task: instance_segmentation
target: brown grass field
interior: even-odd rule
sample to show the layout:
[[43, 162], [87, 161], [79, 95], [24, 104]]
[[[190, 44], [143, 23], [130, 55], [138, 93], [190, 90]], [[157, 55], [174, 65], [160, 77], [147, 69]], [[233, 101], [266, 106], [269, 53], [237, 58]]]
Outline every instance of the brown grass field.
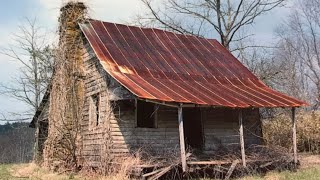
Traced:
[[[76, 175], [74, 174], [63, 174], [53, 173], [32, 163], [27, 164], [18, 164], [0, 165], [0, 180], [21, 180], [25, 179], [38, 180], [65, 180], [69, 179], [82, 180], [88, 180], [92, 179], [101, 180], [117, 180], [126, 179], [126, 177], [120, 174], [116, 174], [109, 176], [105, 177], [99, 176], [95, 176], [91, 174], [85, 173], [87, 174], [80, 173]], [[300, 154], [300, 158], [301, 164], [300, 168], [295, 172], [286, 171], [282, 172], [270, 172], [263, 176], [246, 176], [237, 180], [320, 180], [320, 155], [316, 155]]]

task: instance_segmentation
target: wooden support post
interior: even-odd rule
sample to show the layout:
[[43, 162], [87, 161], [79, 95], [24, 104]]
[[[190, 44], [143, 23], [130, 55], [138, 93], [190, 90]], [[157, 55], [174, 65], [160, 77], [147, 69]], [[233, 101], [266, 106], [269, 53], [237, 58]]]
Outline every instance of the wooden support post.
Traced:
[[182, 108], [181, 104], [178, 108], [178, 113], [179, 129], [180, 142], [181, 156], [182, 168], [183, 172], [186, 172], [187, 168], [186, 156], [185, 147], [185, 143], [184, 134], [183, 119]]
[[297, 146], [296, 131], [296, 124], [295, 111], [295, 107], [293, 107], [292, 110], [292, 131], [293, 135], [292, 133], [293, 147], [294, 163], [296, 164], [298, 163], [297, 152]]
[[242, 163], [245, 168], [246, 166], [245, 150], [244, 143], [244, 139], [243, 124], [243, 118], [242, 111], [240, 108], [239, 113], [239, 121], [240, 129], [239, 127], [240, 137], [240, 141], [241, 151]]
[[138, 127], [138, 115], [137, 117], [138, 111], [138, 100], [139, 99], [135, 98], [135, 127]]

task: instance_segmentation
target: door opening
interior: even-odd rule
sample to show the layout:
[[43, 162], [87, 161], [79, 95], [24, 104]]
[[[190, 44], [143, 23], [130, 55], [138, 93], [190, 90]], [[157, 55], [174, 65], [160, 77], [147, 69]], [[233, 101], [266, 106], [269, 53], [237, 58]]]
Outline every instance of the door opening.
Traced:
[[202, 150], [204, 142], [203, 135], [203, 129], [201, 117], [201, 109], [199, 108], [185, 108], [184, 107], [183, 112], [184, 130], [185, 140], [187, 147], [191, 147], [194, 150]]

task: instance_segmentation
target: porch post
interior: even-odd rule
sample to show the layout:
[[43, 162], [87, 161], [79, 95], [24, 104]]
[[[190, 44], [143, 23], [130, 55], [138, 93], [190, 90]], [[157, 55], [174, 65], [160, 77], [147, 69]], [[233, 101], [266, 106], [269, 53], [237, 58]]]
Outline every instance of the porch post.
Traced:
[[239, 127], [240, 136], [240, 140], [241, 152], [242, 162], [244, 167], [246, 167], [245, 149], [244, 144], [244, 137], [243, 126], [243, 122], [242, 109], [240, 109], [239, 112], [239, 121], [240, 129]]
[[293, 132], [292, 136], [293, 140], [292, 138], [293, 142], [293, 147], [294, 163], [296, 164], [298, 163], [297, 152], [297, 147], [296, 132], [296, 124], [295, 111], [295, 107], [293, 107], [292, 110], [292, 134]]
[[181, 104], [178, 108], [178, 113], [179, 129], [180, 142], [181, 156], [182, 168], [183, 172], [186, 172], [187, 166], [186, 160], [185, 145], [184, 135], [183, 120], [182, 107]]

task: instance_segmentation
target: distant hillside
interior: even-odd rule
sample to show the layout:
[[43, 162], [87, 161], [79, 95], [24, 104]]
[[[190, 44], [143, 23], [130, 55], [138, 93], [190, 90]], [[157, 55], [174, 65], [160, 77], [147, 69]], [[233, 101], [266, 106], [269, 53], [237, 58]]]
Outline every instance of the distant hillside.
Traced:
[[34, 135], [35, 129], [33, 129], [28, 127], [29, 123], [7, 123], [3, 125], [0, 125], [0, 164], [3, 163], [20, 163], [29, 162], [32, 160], [34, 140]]

